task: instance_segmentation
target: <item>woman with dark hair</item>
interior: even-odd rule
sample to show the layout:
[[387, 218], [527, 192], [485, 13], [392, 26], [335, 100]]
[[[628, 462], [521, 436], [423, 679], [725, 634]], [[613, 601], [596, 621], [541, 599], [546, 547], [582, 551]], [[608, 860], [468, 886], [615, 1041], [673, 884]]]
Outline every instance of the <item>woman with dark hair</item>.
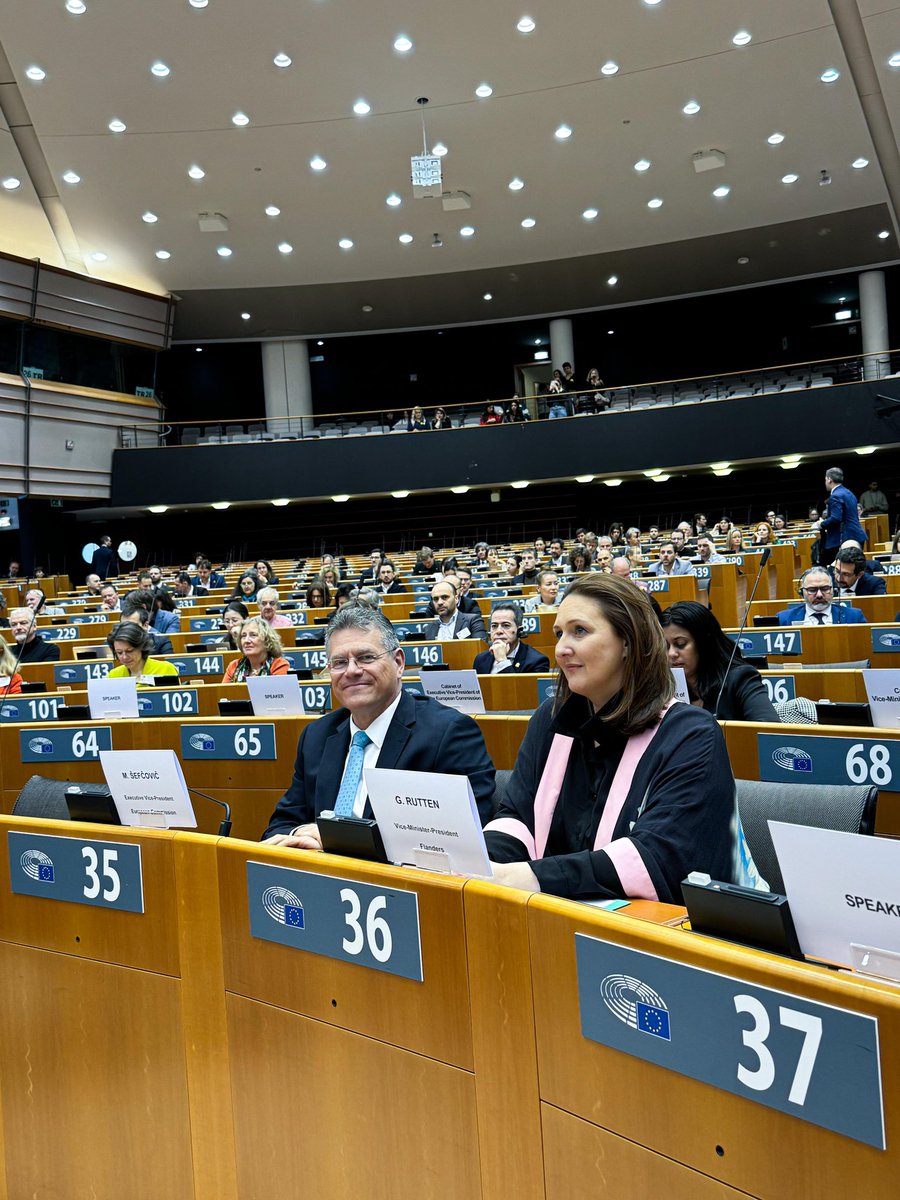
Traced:
[[136, 679], [138, 687], [153, 686], [153, 678], [160, 676], [178, 676], [178, 671], [173, 663], [163, 660], [157, 660], [151, 657], [154, 650], [154, 638], [138, 622], [127, 620], [119, 624], [108, 636], [107, 643], [119, 665], [109, 671], [109, 678], [131, 677]]
[[627, 897], [678, 903], [681, 881], [694, 869], [725, 881], [741, 875], [732, 829], [737, 829], [734, 782], [722, 732], [709, 713], [673, 701], [674, 687], [661, 628], [646, 596], [627, 579], [593, 574], [572, 582], [555, 618], [557, 676], [555, 697], [544, 702], [532, 717], [496, 817], [484, 827], [488, 851], [495, 864], [493, 882], [578, 899]]
[[259, 575], [255, 568], [251, 568], [242, 572], [235, 585], [230, 600], [238, 600], [248, 603], [255, 600], [259, 588], [266, 585], [261, 583]]
[[592, 558], [590, 553], [585, 546], [576, 544], [573, 548], [569, 555], [569, 569], [573, 572], [578, 573], [589, 572], [593, 570], [592, 565]]
[[221, 624], [225, 631], [222, 637], [213, 644], [217, 647], [233, 650], [240, 649], [238, 640], [241, 626], [249, 616], [249, 609], [240, 601], [230, 601], [224, 609], [221, 620]]
[[663, 612], [661, 623], [668, 649], [668, 659], [670, 667], [681, 667], [684, 671], [692, 704], [705, 709], [721, 720], [739, 720], [776, 722], [780, 720], [769, 698], [759, 672], [744, 662], [734, 642], [725, 635], [710, 609], [694, 601], [683, 601], [673, 604]]
[[486, 404], [481, 418], [479, 422], [481, 426], [501, 424], [503, 420], [502, 410], [498, 406], [496, 407], [491, 403]]
[[514, 397], [510, 400], [508, 409], [504, 419], [508, 423], [514, 423], [527, 422], [529, 419], [529, 414], [522, 406], [518, 397]]
[[331, 600], [328, 586], [321, 577], [316, 577], [311, 579], [306, 591], [305, 604], [307, 609], [316, 608], [326, 608], [330, 605]]
[[260, 582], [260, 586], [275, 586], [279, 581], [271, 564], [268, 560], [259, 560], [254, 564], [254, 568], [258, 576]]
[[449, 556], [442, 561], [441, 570], [442, 575], [455, 574], [459, 569], [459, 563], [456, 556]]
[[152, 619], [151, 623], [152, 627], [158, 634], [167, 634], [180, 631], [180, 614], [171, 595], [166, 591], [158, 591], [154, 594]]
[[436, 430], [447, 429], [452, 428], [452, 421], [443, 408], [437, 408], [430, 424], [431, 429]]

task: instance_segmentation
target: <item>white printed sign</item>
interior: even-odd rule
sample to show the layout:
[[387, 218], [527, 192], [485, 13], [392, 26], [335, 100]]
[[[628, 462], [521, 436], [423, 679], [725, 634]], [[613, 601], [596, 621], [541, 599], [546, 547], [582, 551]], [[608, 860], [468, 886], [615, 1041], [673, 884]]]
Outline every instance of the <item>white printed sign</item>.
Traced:
[[472, 714], [485, 712], [484, 700], [478, 675], [473, 669], [438, 672], [422, 672], [420, 679], [423, 692], [443, 704], [464, 713]]
[[675, 700], [679, 702], [690, 704], [691, 702], [684, 669], [680, 667], [671, 667], [670, 670], [675, 683]]
[[123, 825], [153, 828], [196, 828], [197, 823], [179, 760], [173, 750], [124, 751], [102, 750], [99, 755], [105, 779]]
[[137, 696], [137, 680], [132, 677], [87, 679], [88, 699], [92, 720], [102, 720], [140, 717]]
[[248, 677], [246, 682], [255, 717], [266, 717], [286, 715], [303, 715], [305, 710], [297, 676], [293, 675]]
[[865, 669], [862, 673], [874, 726], [884, 728], [895, 728], [900, 726], [900, 670], [892, 669]]

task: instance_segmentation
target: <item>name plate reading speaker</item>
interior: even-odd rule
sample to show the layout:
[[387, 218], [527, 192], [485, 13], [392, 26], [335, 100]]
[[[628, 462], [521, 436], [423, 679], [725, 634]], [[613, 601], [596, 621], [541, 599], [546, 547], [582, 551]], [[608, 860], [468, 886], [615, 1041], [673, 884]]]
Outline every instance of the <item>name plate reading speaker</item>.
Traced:
[[18, 894], [139, 913], [144, 911], [140, 847], [133, 844], [8, 831], [7, 835], [11, 891]]
[[42, 762], [78, 762], [98, 759], [101, 751], [112, 749], [112, 732], [110, 726], [100, 726], [76, 728], [55, 726], [20, 731], [20, 759], [21, 763]]
[[102, 751], [99, 760], [122, 825], [148, 828], [196, 828], [197, 824], [180, 763], [173, 750], [125, 751]]
[[786, 732], [782, 734], [757, 734], [760, 779], [771, 782], [817, 784], [871, 784], [883, 791], [900, 792], [900, 741], [888, 739], [800, 735]]
[[472, 669], [434, 673], [421, 673], [421, 684], [423, 693], [447, 706], [468, 714], [485, 713], [484, 701], [478, 674]]
[[862, 672], [865, 687], [874, 725], [883, 728], [895, 728], [900, 726], [900, 670], [890, 669], [867, 669]]
[[582, 1034], [587, 1039], [882, 1150], [885, 1145], [878, 1029], [877, 1019], [576, 933], [576, 957]]
[[249, 677], [245, 680], [255, 717], [266, 717], [304, 714], [304, 706], [298, 679], [295, 675]]
[[242, 759], [276, 760], [275, 726], [271, 724], [253, 724], [217, 723], [209, 726], [182, 726], [180, 733], [181, 755], [183, 759], [235, 760]]
[[421, 982], [423, 976], [417, 893], [304, 871], [247, 861], [247, 877], [249, 921], [252, 937]]
[[137, 681], [132, 677], [87, 681], [88, 700], [92, 720], [100, 720], [136, 718], [140, 715], [137, 696]]
[[398, 865], [409, 864], [428, 869], [490, 878], [492, 873], [476, 804], [468, 777], [461, 775], [396, 770], [374, 767], [363, 771], [368, 796], [389, 860]]

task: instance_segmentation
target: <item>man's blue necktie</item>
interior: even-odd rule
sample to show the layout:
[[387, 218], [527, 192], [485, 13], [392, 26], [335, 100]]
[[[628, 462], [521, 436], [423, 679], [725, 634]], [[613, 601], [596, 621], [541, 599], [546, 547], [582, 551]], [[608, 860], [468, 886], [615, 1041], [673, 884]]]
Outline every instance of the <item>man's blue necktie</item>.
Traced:
[[353, 816], [354, 802], [362, 774], [365, 750], [371, 740], [366, 732], [360, 730], [354, 734], [343, 777], [334, 808], [335, 815], [341, 817]]

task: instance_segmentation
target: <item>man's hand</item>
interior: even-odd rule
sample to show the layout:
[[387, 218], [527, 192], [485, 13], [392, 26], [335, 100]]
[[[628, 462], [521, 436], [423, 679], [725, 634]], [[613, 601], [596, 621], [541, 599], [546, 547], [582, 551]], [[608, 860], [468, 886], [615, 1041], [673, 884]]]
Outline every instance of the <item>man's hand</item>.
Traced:
[[322, 843], [316, 823], [310, 823], [298, 827], [287, 834], [274, 835], [266, 840], [263, 844], [316, 851], [322, 852]]
[[507, 644], [504, 640], [500, 639], [491, 644], [490, 649], [496, 662], [502, 662], [507, 660], [509, 655], [509, 648]]

